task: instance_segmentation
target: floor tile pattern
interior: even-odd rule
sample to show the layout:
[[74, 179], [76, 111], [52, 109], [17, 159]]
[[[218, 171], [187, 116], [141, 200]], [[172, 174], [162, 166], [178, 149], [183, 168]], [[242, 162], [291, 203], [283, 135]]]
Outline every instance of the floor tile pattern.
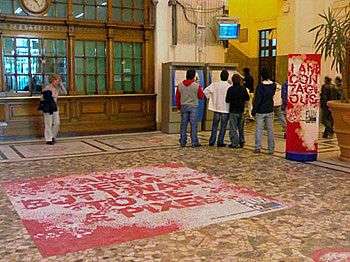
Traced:
[[[199, 148], [168, 146], [157, 147], [150, 143], [148, 147], [131, 149], [135, 145], [123, 147], [128, 149], [114, 148], [99, 142], [106, 138], [123, 137], [127, 140], [140, 139], [143, 134], [130, 134], [119, 136], [88, 137], [76, 139], [61, 139], [58, 144], [73, 141], [85, 141], [92, 145], [91, 152], [74, 155], [73, 151], [54, 156], [29, 156], [21, 158], [10, 145], [41, 144], [43, 141], [7, 143], [1, 143], [0, 166], [0, 182], [31, 179], [61, 177], [76, 175], [80, 176], [93, 172], [107, 172], [118, 169], [132, 168], [171, 162], [182, 164], [188, 167], [214, 176], [227, 182], [249, 188], [260, 194], [271, 196], [288, 205], [288, 209], [248, 218], [226, 221], [194, 229], [185, 230], [159, 236], [72, 253], [62, 256], [43, 258], [23, 225], [18, 215], [4, 191], [0, 191], [0, 261], [7, 261], [313, 261], [313, 256], [320, 250], [350, 250], [350, 186], [349, 167], [347, 163], [339, 162], [335, 156], [339, 153], [334, 140], [320, 140], [320, 148], [319, 161], [309, 164], [288, 161], [284, 159], [283, 152], [278, 150], [275, 155], [255, 154], [251, 151], [254, 145], [253, 128], [247, 126], [247, 146], [243, 149], [220, 148], [204, 146]], [[202, 132], [200, 136], [202, 144], [206, 145], [209, 134]], [[279, 144], [284, 142], [280, 132], [276, 139]], [[178, 135], [170, 135], [175, 141]], [[147, 140], [151, 134], [144, 134]]]

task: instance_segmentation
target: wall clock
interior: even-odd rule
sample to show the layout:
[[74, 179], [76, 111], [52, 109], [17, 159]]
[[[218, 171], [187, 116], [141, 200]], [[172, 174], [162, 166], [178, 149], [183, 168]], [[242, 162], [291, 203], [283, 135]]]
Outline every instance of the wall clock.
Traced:
[[22, 6], [25, 12], [29, 14], [30, 15], [42, 15], [46, 13], [50, 5], [51, 1], [52, 0], [20, 0]]

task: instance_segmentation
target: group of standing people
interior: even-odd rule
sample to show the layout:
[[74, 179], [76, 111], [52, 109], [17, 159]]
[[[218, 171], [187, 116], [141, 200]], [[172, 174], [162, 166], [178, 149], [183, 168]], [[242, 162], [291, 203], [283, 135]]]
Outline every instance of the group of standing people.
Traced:
[[[231, 142], [228, 146], [232, 148], [243, 148], [245, 143], [244, 130], [245, 119], [244, 114], [246, 104], [251, 105], [250, 115], [255, 118], [256, 122], [255, 143], [255, 153], [261, 153], [261, 146], [263, 130], [266, 126], [268, 135], [268, 153], [273, 154], [275, 148], [273, 126], [274, 113], [278, 108], [280, 112], [282, 125], [285, 129], [285, 120], [282, 108], [282, 101], [274, 107], [274, 98], [278, 84], [270, 80], [269, 71], [264, 67], [261, 72], [261, 81], [254, 90], [253, 78], [249, 75], [249, 69], [244, 69], [244, 79], [238, 73], [232, 74], [231, 83], [228, 82], [229, 74], [227, 70], [222, 70], [220, 77], [220, 81], [212, 83], [203, 91], [202, 87], [195, 81], [195, 70], [191, 69], [187, 71], [185, 80], [179, 84], [176, 93], [176, 104], [181, 113], [180, 136], [180, 145], [185, 147], [187, 140], [187, 134], [186, 134], [188, 123], [191, 123], [191, 135], [192, 147], [196, 147], [200, 146], [197, 135], [197, 124], [196, 120], [198, 100], [205, 97], [209, 100], [207, 108], [214, 112], [211, 135], [209, 141], [209, 146], [215, 146], [215, 142], [218, 147], [225, 147], [224, 139], [228, 122], [229, 124], [229, 137]], [[282, 89], [279, 84], [279, 91], [278, 96], [282, 96]], [[217, 134], [218, 128], [220, 132]], [[254, 100], [252, 98], [254, 93]]]

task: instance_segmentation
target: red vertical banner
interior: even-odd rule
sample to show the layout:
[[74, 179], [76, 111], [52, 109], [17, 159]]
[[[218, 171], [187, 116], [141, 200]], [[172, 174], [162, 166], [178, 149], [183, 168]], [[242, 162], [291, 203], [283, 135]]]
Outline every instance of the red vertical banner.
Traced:
[[303, 162], [307, 161], [315, 161], [317, 157], [319, 125], [320, 83], [320, 67], [321, 55], [315, 54], [290, 54], [288, 57], [288, 101], [286, 114], [287, 120], [286, 159]]

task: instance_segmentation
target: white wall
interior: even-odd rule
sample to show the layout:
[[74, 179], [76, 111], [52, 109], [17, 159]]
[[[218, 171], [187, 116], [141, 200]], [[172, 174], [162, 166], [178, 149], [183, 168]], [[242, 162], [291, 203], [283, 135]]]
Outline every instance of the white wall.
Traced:
[[[222, 45], [213, 40], [211, 36], [214, 34], [215, 37], [214, 29], [210, 25], [206, 24], [206, 28], [202, 29], [198, 37], [197, 45], [196, 43], [194, 33], [194, 26], [189, 24], [183, 17], [182, 9], [178, 7], [178, 44], [175, 46], [172, 45], [172, 25], [171, 27], [172, 15], [171, 8], [166, 0], [160, 0], [156, 8], [156, 20], [155, 43], [155, 91], [157, 95], [157, 122], [161, 122], [161, 100], [162, 78], [162, 63], [171, 62], [191, 62], [214, 63], [224, 63], [225, 51]], [[221, 5], [223, 0], [206, 0], [204, 8], [214, 4]], [[192, 5], [197, 1], [180, 1], [183, 3], [187, 2]], [[210, 17], [206, 18], [212, 22]]]
[[[314, 41], [315, 33], [309, 33], [308, 31], [315, 26], [323, 22], [318, 14], [322, 13], [335, 3], [340, 1], [328, 0], [295, 0], [296, 7], [295, 18], [295, 53], [315, 53]], [[334, 79], [334, 77], [338, 75], [335, 70], [331, 70], [331, 59], [325, 60], [322, 56], [321, 65], [321, 80], [322, 82], [325, 75], [329, 76]]]

